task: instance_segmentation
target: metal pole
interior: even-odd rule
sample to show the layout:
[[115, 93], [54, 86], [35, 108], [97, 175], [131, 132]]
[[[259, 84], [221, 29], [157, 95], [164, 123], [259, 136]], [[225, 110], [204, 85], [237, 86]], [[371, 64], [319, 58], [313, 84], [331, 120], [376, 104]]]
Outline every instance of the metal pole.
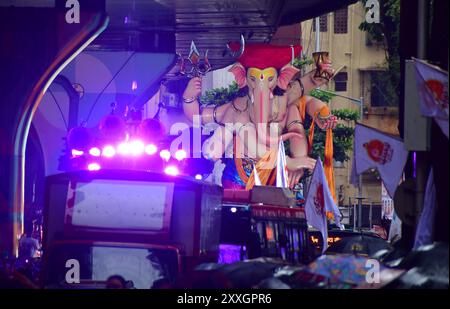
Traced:
[[[414, 204], [416, 217], [415, 227], [417, 227], [420, 216], [423, 206], [424, 192], [426, 184], [427, 174], [426, 176], [427, 157], [427, 153], [424, 151], [416, 151], [416, 158], [415, 167], [416, 171], [415, 206]], [[421, 59], [425, 59], [427, 55], [426, 54], [427, 48], [426, 50], [428, 23], [428, 7], [429, 1], [425, 0], [418, 0], [417, 27], [417, 57]]]
[[[361, 173], [358, 177], [358, 226], [361, 231], [362, 225], [362, 175]], [[363, 117], [363, 112], [364, 100], [362, 96], [361, 95], [359, 103], [360, 105], [360, 120], [362, 123]]]
[[315, 45], [315, 52], [319, 52], [320, 50], [320, 24], [319, 17], [316, 17], [314, 20], [315, 24], [315, 28], [316, 32], [315, 37], [316, 40]]
[[419, 0], [418, 3], [417, 29], [417, 57], [423, 60], [426, 56], [426, 51], [427, 31], [427, 27], [428, 1], [426, 0]]

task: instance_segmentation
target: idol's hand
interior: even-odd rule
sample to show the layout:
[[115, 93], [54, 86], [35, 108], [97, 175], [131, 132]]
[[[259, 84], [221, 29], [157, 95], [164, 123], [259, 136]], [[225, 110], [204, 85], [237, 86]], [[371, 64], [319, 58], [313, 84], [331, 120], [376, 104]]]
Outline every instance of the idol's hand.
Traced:
[[201, 92], [202, 85], [202, 81], [200, 77], [193, 77], [189, 82], [183, 94], [183, 99], [186, 100], [191, 100], [200, 96]]
[[300, 180], [304, 173], [304, 170], [302, 169], [294, 171], [288, 171], [288, 174], [289, 188], [293, 189], [294, 188], [296, 184], [298, 184]]
[[304, 169], [307, 169], [311, 171], [315, 168], [316, 160], [312, 158], [305, 156], [301, 156], [303, 157], [297, 157], [293, 158], [289, 157], [286, 158], [286, 163], [288, 171], [288, 175], [289, 187], [292, 189], [297, 184], [304, 173]]
[[332, 62], [331, 60], [327, 60], [325, 61], [319, 65], [320, 70], [321, 70], [326, 73], [329, 77], [330, 78], [332, 78], [335, 72], [334, 68], [333, 70]]
[[322, 130], [333, 129], [336, 127], [337, 123], [337, 117], [333, 115], [329, 115], [331, 116], [327, 118], [316, 117], [316, 123]]

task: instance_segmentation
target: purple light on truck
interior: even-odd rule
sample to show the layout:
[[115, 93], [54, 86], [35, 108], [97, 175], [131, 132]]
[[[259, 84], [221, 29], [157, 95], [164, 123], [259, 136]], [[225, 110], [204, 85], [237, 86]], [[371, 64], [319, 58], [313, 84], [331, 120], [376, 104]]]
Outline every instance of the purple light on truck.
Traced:
[[180, 149], [175, 152], [175, 158], [179, 161], [180, 161], [184, 160], [187, 156], [187, 154], [185, 150], [181, 149]]
[[101, 155], [101, 152], [99, 148], [95, 147], [94, 147], [90, 149], [89, 152], [90, 155], [93, 156], [97, 157]]
[[116, 152], [115, 148], [113, 146], [109, 145], [108, 145], [103, 148], [102, 156], [103, 155], [105, 157], [110, 158], [114, 156], [115, 156]]
[[82, 156], [84, 153], [84, 151], [75, 149], [72, 149], [71, 152], [72, 156], [75, 157]]
[[89, 164], [88, 165], [88, 170], [91, 171], [96, 171], [100, 170], [101, 167], [100, 166], [98, 163], [91, 163]]
[[172, 165], [167, 167], [166, 167], [164, 171], [167, 175], [173, 176], [177, 176], [179, 173], [179, 171], [177, 167]]
[[228, 244], [220, 244], [219, 247], [219, 256], [218, 263], [221, 264], [228, 264], [240, 261], [242, 260], [242, 256], [245, 251], [246, 251], [246, 247], [244, 246]]
[[130, 145], [128, 143], [124, 142], [124, 143], [119, 144], [117, 148], [117, 152], [121, 155], [128, 155], [130, 152]]
[[150, 144], [145, 146], [145, 153], [149, 155], [152, 155], [156, 153], [157, 152], [157, 148], [154, 144]]
[[164, 149], [165, 150], [161, 150], [160, 155], [160, 157], [166, 161], [170, 161], [169, 160], [171, 156], [170, 152], [168, 150]]
[[137, 140], [130, 142], [130, 151], [133, 156], [138, 156], [143, 154], [145, 147], [144, 143], [141, 141]]

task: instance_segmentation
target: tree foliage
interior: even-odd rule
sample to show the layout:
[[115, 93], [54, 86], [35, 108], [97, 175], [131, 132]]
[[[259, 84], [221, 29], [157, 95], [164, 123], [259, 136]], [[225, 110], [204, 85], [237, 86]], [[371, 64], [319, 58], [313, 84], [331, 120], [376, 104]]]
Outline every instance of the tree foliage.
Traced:
[[211, 89], [206, 91], [200, 98], [200, 102], [205, 105], [221, 105], [230, 102], [236, 98], [239, 88], [237, 83], [234, 80], [233, 83], [226, 88], [224, 87]]

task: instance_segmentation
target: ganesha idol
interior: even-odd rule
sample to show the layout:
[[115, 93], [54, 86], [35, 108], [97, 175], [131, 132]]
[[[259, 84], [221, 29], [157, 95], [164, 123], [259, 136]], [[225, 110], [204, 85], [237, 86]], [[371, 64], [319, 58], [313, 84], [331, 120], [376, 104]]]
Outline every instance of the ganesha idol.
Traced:
[[[183, 94], [183, 109], [186, 116], [193, 121], [195, 116], [200, 117], [202, 124], [216, 123], [217, 127], [211, 137], [203, 146], [203, 155], [214, 160], [221, 159], [225, 166], [222, 177], [222, 187], [230, 189], [252, 189], [256, 179], [262, 185], [274, 185], [276, 177], [276, 159], [279, 148], [284, 145], [280, 141], [290, 140], [289, 152], [286, 158], [288, 185], [292, 188], [298, 183], [305, 169], [312, 170], [316, 161], [308, 156], [309, 145], [303, 125], [306, 113], [310, 115], [321, 129], [331, 130], [336, 124], [336, 117], [332, 116], [325, 103], [306, 95], [311, 90], [324, 84], [327, 80], [315, 77], [314, 71], [292, 80], [299, 70], [291, 65], [294, 57], [299, 55], [302, 46], [278, 46], [266, 44], [245, 44], [243, 40], [239, 43], [230, 43], [227, 47], [238, 60], [229, 70], [234, 76], [239, 88], [236, 98], [230, 102], [215, 106], [202, 106], [198, 100], [201, 90], [201, 77], [195, 77], [190, 80]], [[333, 76], [333, 70], [330, 62], [325, 62], [319, 69]]]

